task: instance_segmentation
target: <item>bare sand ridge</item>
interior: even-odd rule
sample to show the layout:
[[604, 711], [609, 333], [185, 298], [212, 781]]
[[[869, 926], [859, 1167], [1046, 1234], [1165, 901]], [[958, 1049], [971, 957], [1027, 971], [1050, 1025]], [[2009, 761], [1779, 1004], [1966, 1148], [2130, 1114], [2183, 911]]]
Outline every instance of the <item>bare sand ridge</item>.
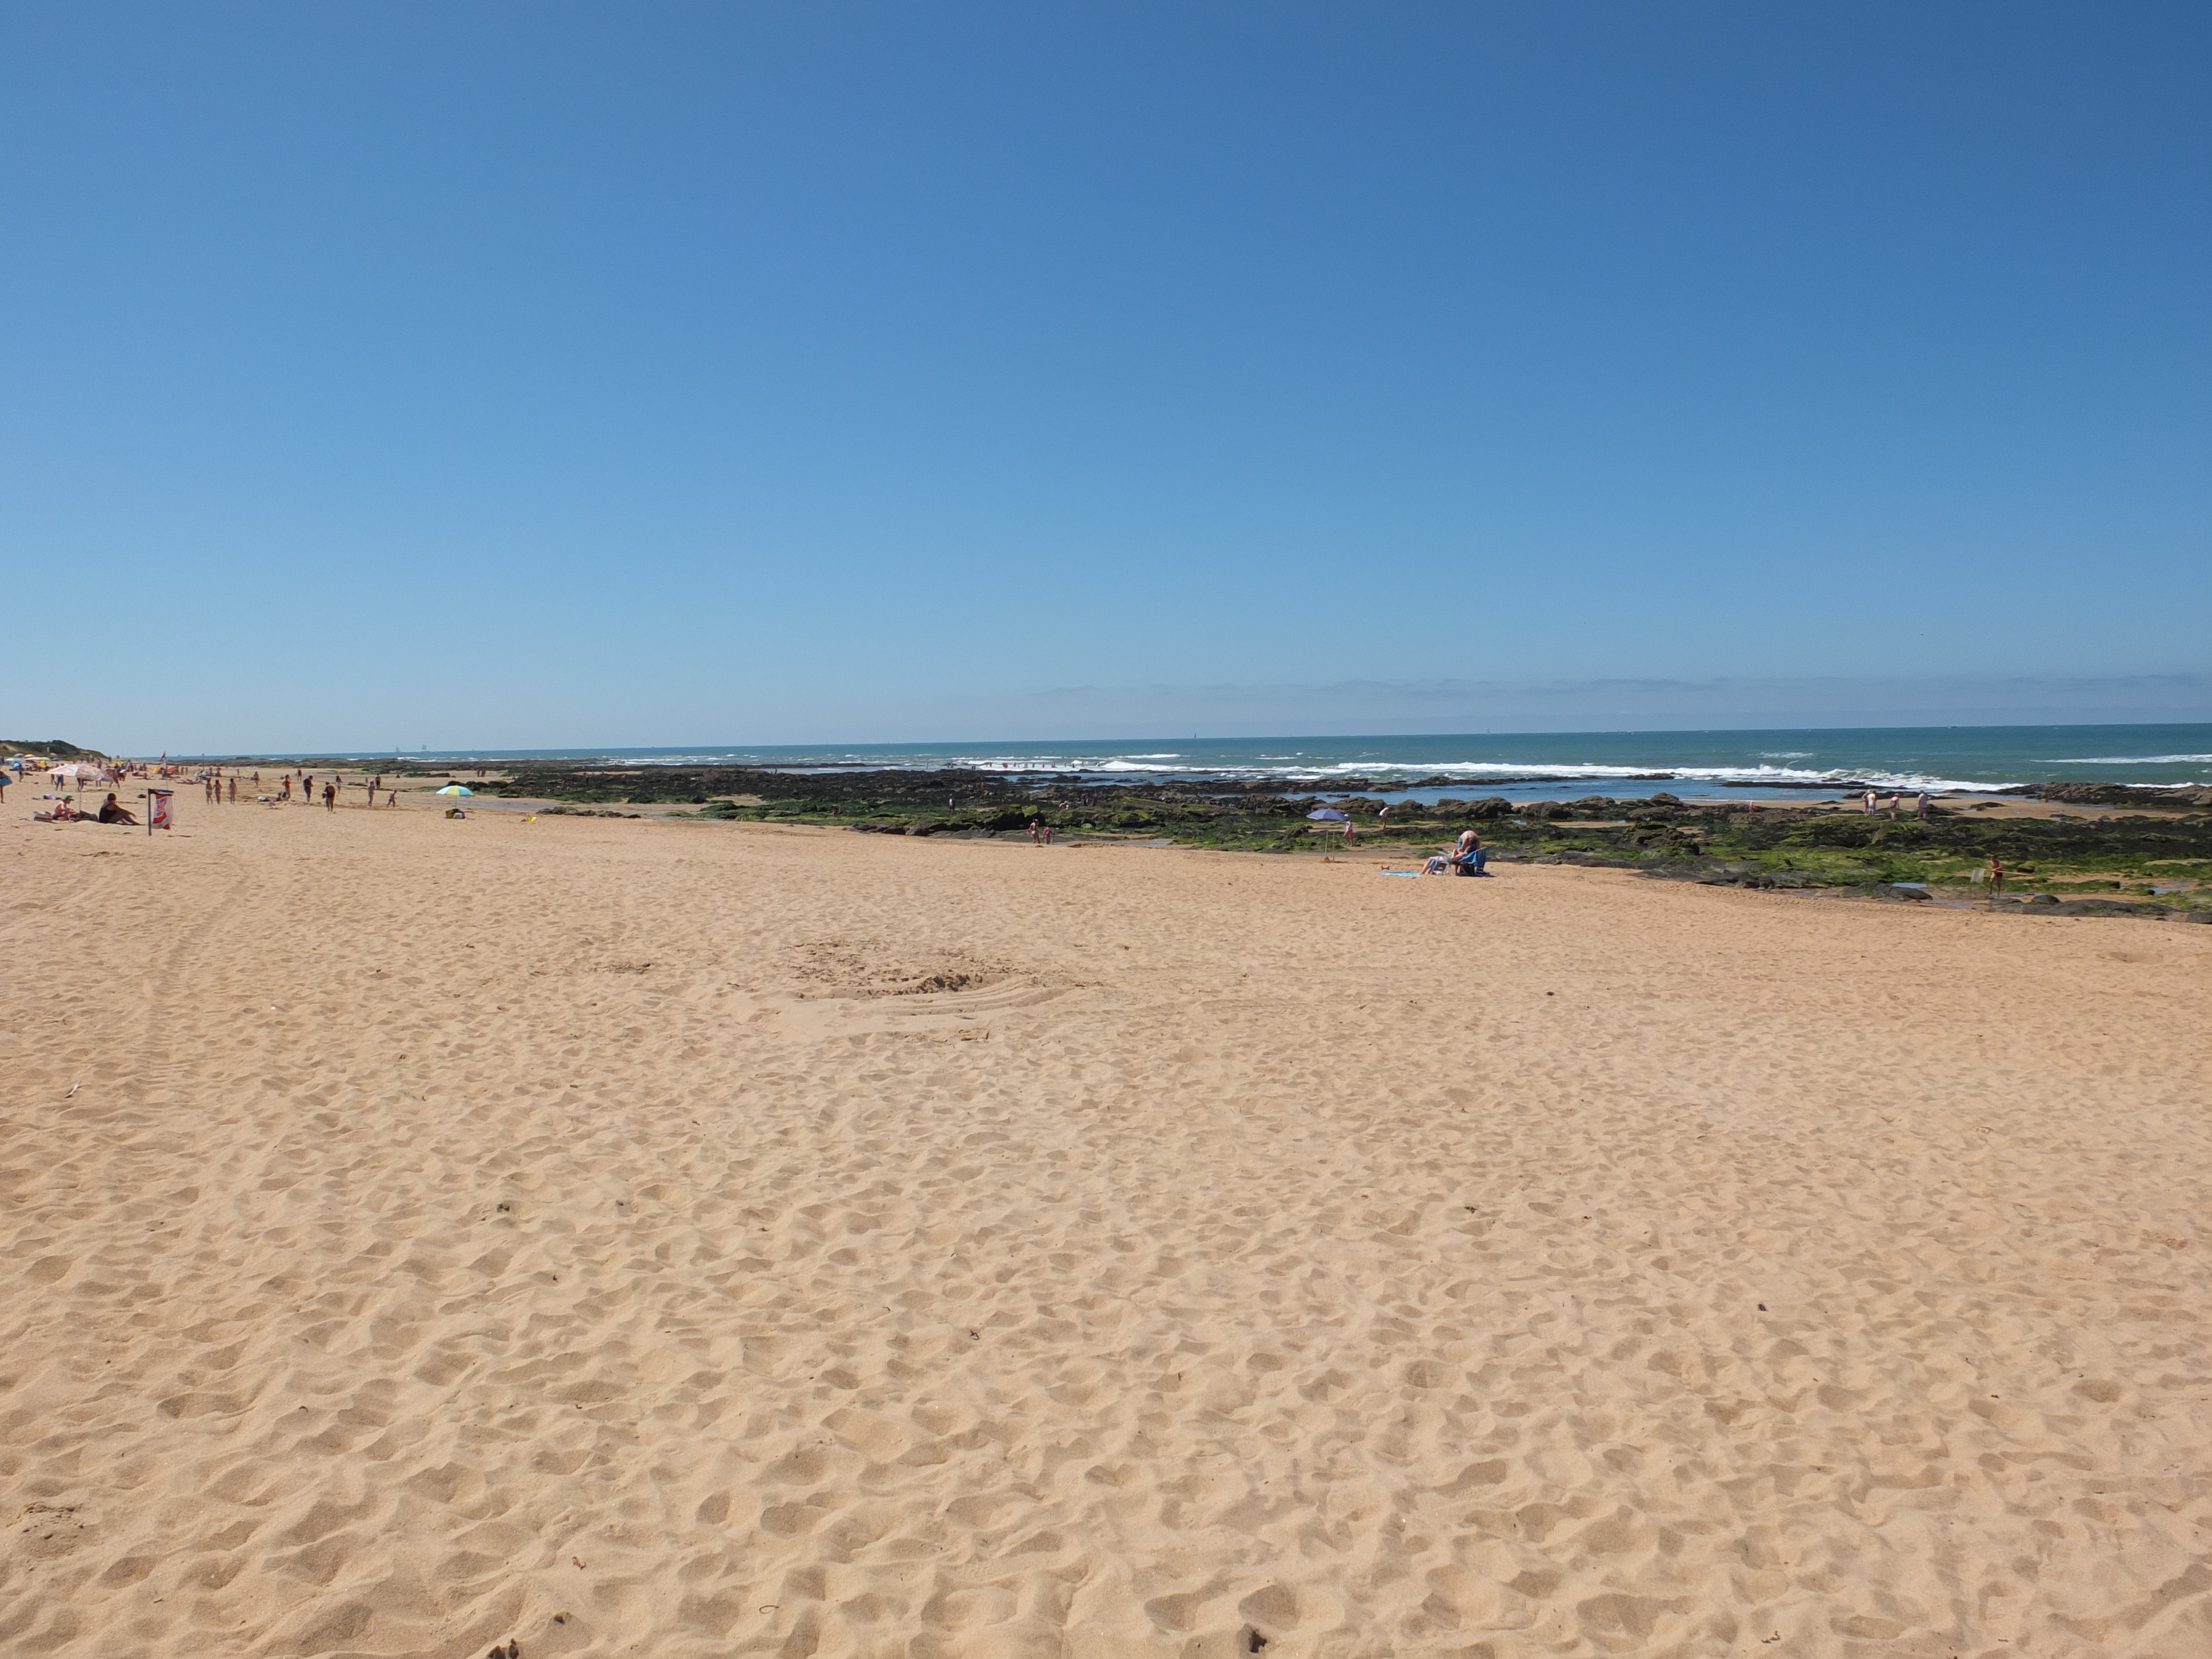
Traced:
[[1615, 872], [1510, 867], [1494, 882], [1383, 879], [1369, 862], [942, 842], [729, 826], [203, 805], [187, 793], [177, 838], [6, 824], [5, 1110], [0, 1151], [0, 1651], [10, 1655], [477, 1656], [511, 1636], [526, 1656], [972, 1656], [1380, 1655], [2172, 1656], [2212, 1653], [2212, 1317], [2206, 1234], [2212, 928], [1975, 915], [1647, 883]]

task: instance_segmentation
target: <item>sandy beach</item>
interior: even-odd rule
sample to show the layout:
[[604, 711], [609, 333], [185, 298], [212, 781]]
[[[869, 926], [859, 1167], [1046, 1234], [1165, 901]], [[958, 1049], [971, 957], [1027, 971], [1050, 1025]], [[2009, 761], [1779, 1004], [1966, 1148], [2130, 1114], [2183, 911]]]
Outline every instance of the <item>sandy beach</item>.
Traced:
[[1621, 872], [1506, 866], [1492, 881], [1384, 878], [1375, 862], [1101, 846], [1046, 848], [710, 823], [203, 804], [191, 789], [174, 836], [5, 823], [7, 1107], [0, 1128], [0, 1652], [28, 1656], [481, 1656], [495, 1641], [551, 1656], [2201, 1656], [2212, 1650], [2211, 928], [2010, 916], [1644, 881]]

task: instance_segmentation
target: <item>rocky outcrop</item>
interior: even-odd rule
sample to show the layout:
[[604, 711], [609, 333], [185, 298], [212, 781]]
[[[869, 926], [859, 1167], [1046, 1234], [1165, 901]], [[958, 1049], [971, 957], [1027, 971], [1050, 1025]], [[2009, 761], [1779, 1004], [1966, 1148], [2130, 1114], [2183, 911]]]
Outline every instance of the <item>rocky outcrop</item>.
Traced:
[[2051, 916], [2113, 916], [2160, 919], [2170, 916], [2186, 921], [2212, 920], [2212, 913], [2181, 910], [2159, 903], [2099, 899], [2063, 900], [2047, 893], [2017, 896], [2000, 896], [1990, 900], [1990, 910]]
[[2110, 806], [2190, 807], [2212, 805], [2212, 787], [2172, 789], [2119, 784], [2075, 781], [2061, 781], [2034, 785], [2015, 786], [1996, 793], [2063, 804]]

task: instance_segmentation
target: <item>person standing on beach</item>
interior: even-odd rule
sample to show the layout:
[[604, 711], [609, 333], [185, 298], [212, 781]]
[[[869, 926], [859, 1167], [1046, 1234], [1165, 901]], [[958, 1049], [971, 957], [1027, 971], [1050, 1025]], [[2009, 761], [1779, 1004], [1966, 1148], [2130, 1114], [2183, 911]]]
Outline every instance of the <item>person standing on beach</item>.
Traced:
[[1930, 803], [1930, 797], [1928, 791], [1923, 789], [1917, 794], [1914, 815], [1916, 820], [1924, 820]]
[[1998, 855], [1991, 853], [1989, 861], [1988, 880], [1992, 898], [2002, 891], [2005, 873], [2005, 869]]
[[238, 778], [234, 772], [228, 781], [228, 804], [236, 804], [238, 797]]
[[1863, 795], [1863, 809], [1865, 815], [1873, 816], [1877, 811], [1877, 795], [1875, 791], [1869, 788]]
[[337, 787], [334, 781], [326, 781], [324, 787], [323, 798], [326, 811], [335, 811]]

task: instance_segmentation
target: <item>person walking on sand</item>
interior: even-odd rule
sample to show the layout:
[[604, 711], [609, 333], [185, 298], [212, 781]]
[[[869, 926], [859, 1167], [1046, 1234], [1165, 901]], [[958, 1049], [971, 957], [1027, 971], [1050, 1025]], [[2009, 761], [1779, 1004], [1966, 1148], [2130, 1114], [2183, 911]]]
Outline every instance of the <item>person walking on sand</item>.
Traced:
[[326, 781], [324, 787], [323, 798], [326, 811], [335, 811], [337, 788], [335, 781]]
[[1989, 860], [1988, 880], [1992, 899], [2002, 891], [2005, 873], [2005, 869], [1998, 855], [1992, 852]]
[[387, 807], [396, 807], [397, 802], [396, 788], [388, 793], [386, 804]]

